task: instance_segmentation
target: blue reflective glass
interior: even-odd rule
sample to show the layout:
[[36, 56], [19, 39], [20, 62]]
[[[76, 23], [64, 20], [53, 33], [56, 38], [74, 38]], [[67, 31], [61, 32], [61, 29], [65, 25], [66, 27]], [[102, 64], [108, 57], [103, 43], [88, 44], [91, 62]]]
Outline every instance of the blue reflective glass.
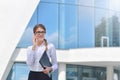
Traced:
[[107, 31], [107, 35], [109, 38], [109, 46], [112, 47], [119, 47], [120, 45], [120, 14], [114, 11], [109, 11], [109, 18], [107, 23], [108, 25]]
[[60, 25], [59, 23], [60, 27], [60, 31], [59, 29], [60, 33], [60, 34], [59, 37], [60, 35], [59, 45], [61, 49], [62, 49], [77, 48], [78, 46], [77, 41], [78, 43], [78, 38], [77, 34], [78, 30], [78, 13], [77, 6], [71, 5], [60, 5], [60, 18], [59, 16], [60, 20]]
[[59, 0], [40, 0], [40, 2], [59, 2]]
[[58, 13], [58, 4], [52, 4], [44, 3], [40, 3], [38, 7], [38, 23], [41, 23], [45, 25], [47, 30], [46, 33], [46, 40], [47, 38], [48, 42], [52, 42], [55, 46], [57, 49], [58, 47], [58, 16], [59, 18]]
[[94, 6], [96, 7], [103, 8], [107, 9], [105, 8], [109, 9], [109, 4], [110, 0], [101, 0], [103, 1], [99, 0], [94, 0]]
[[76, 65], [72, 65], [68, 64], [70, 65], [66, 65], [66, 80], [106, 80], [106, 68], [104, 67], [98, 67], [90, 66]]
[[[120, 17], [119, 15], [120, 13], [118, 12], [120, 7], [118, 5], [120, 2], [119, 0], [116, 0], [116, 2], [113, 0], [106, 0], [102, 1], [98, 0], [41, 0], [41, 1], [38, 7], [35, 11], [22, 36], [19, 43], [18, 43], [17, 47], [27, 47], [31, 45], [32, 45], [32, 41], [33, 29], [34, 25], [38, 23], [41, 23], [45, 25], [47, 30], [46, 39], [47, 37], [48, 42], [52, 42], [55, 46], [57, 48], [63, 49], [76, 48], [81, 47], [79, 48], [86, 47], [94, 47], [95, 44], [95, 47], [106, 46], [120, 46], [119, 37], [119, 27], [118, 23], [120, 22]], [[116, 24], [118, 26], [113, 27], [114, 25], [112, 24]], [[116, 21], [111, 18], [115, 18], [116, 15]], [[73, 5], [76, 4], [78, 5]], [[93, 6], [95, 7], [90, 7]], [[93, 28], [94, 25], [94, 30]], [[118, 17], [118, 21], [117, 19]], [[94, 24], [95, 22], [95, 26]], [[109, 45], [108, 43], [109, 41]]]
[[67, 3], [74, 4], [78, 4], [78, 0], [61, 0], [58, 2], [63, 3]]
[[7, 80], [27, 80], [28, 78], [29, 70], [28, 66], [24, 63], [15, 63], [13, 66], [13, 67], [10, 72], [9, 74], [9, 78], [8, 76]]
[[17, 46], [17, 47], [21, 47], [21, 48], [30, 46], [31, 44], [32, 46], [32, 40], [33, 32], [33, 28], [37, 23], [37, 9], [36, 9], [32, 17], [31, 18], [30, 22], [28, 23], [27, 27], [24, 32]]
[[[80, 4], [82, 6], [94, 6], [94, 0], [78, 0], [78, 4]], [[102, 1], [101, 0], [101, 2], [102, 2]]]
[[94, 33], [95, 35], [94, 28], [94, 9], [89, 7], [85, 7], [79, 6], [79, 10], [78, 8], [79, 12], [79, 41], [78, 39], [79, 43], [79, 47], [81, 48], [90, 47], [94, 47]]
[[[13, 67], [10, 72], [8, 76], [7, 80], [27, 80], [28, 79], [29, 71], [30, 71], [28, 65], [27, 65], [24, 63], [15, 63], [13, 66]], [[58, 80], [58, 70], [54, 70], [56, 71], [52, 73], [52, 80]]]
[[[100, 47], [105, 46], [103, 45], [107, 43], [104, 43], [104, 39], [107, 39], [107, 42], [109, 42], [107, 38], [109, 38], [107, 34], [109, 33], [107, 33], [108, 31], [108, 14], [109, 16], [108, 12], [110, 12], [104, 9], [102, 9], [96, 8], [95, 11], [95, 45], [96, 47]], [[111, 33], [110, 32], [110, 34], [111, 34]], [[109, 44], [108, 43], [108, 45], [109, 45]]]
[[29, 70], [28, 66], [25, 64], [18, 64], [20, 63], [17, 64], [16, 62], [15, 67], [15, 80], [27, 80], [28, 76]]

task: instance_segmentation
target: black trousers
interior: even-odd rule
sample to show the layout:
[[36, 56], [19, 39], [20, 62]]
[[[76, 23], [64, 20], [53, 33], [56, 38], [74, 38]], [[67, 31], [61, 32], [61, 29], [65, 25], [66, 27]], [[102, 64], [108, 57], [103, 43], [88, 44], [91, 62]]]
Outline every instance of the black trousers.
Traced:
[[28, 80], [52, 80], [48, 75], [43, 73], [44, 72], [38, 72], [30, 71], [29, 73]]

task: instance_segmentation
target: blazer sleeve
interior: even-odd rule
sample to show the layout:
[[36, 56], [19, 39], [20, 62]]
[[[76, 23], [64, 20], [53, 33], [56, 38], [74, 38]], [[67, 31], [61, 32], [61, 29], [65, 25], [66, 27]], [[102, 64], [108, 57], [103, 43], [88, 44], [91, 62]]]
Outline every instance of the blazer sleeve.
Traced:
[[54, 72], [58, 67], [57, 59], [56, 54], [56, 50], [54, 46], [55, 45], [51, 45], [51, 53], [50, 51], [51, 55], [50, 54], [51, 58], [52, 66], [53, 71], [51, 72]]
[[27, 51], [27, 60], [26, 61], [27, 65], [31, 66], [32, 65], [34, 64], [35, 58], [35, 53], [30, 46], [29, 48], [28, 46]]

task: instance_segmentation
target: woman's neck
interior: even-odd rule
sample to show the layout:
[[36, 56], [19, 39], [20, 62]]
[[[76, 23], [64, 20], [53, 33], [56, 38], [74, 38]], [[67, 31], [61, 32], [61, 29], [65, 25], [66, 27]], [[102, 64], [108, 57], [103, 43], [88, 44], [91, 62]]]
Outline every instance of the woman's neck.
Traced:
[[39, 46], [44, 42], [42, 41], [38, 41], [37, 44], [37, 46]]

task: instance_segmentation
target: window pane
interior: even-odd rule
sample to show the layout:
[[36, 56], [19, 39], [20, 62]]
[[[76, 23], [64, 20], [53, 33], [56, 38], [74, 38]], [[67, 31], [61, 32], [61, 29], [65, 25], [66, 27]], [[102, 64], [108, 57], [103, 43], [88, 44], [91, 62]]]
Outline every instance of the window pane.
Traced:
[[108, 30], [109, 42], [109, 46], [112, 47], [119, 47], [120, 45], [120, 14], [116, 12], [110, 11], [110, 13], [108, 23]]
[[66, 80], [106, 80], [106, 68], [102, 67], [96, 67], [90, 66], [76, 65], [72, 65], [68, 64], [67, 66], [66, 64]]
[[40, 4], [42, 2], [58, 2], [60, 0], [40, 0]]
[[[30, 71], [28, 65], [27, 65], [24, 63], [15, 63], [13, 66], [13, 67], [10, 72], [8, 76], [7, 80], [27, 80], [28, 79], [29, 71]], [[58, 70], [54, 70], [56, 71], [52, 73], [52, 80], [58, 80]]]
[[29, 69], [27, 65], [24, 63], [15, 63], [13, 66], [13, 67], [10, 73], [9, 74], [9, 78], [8, 76], [7, 80], [27, 80], [28, 78]]
[[96, 8], [95, 11], [95, 46], [97, 47], [101, 47], [102, 45], [102, 37], [108, 37], [107, 34], [108, 23], [107, 25], [108, 18], [108, 11], [103, 9], [100, 9]]
[[116, 11], [120, 11], [120, 0], [114, 0], [116, 1], [112, 0], [109, 0], [109, 8]]
[[79, 80], [77, 77], [78, 73], [77, 75], [77, 66], [73, 65], [66, 65], [67, 69], [66, 67], [66, 80]]
[[96, 7], [103, 8], [107, 9], [105, 8], [109, 9], [109, 1], [111, 0], [101, 0], [103, 1], [99, 0], [94, 0], [94, 4], [96, 4], [94, 6]]
[[27, 80], [29, 69], [26, 64], [18, 64], [20, 63], [17, 64], [16, 62], [15, 67], [15, 80]]
[[68, 0], [70, 1], [66, 0], [60, 0], [60, 3], [71, 4], [79, 4], [85, 6], [94, 6], [94, 0]]
[[[80, 5], [89, 6], [94, 6], [94, 0], [78, 0], [78, 2]], [[102, 1], [101, 0], [101, 2], [102, 2]]]
[[77, 18], [78, 14], [77, 6], [69, 5], [60, 5], [60, 18], [59, 16], [60, 20], [60, 25], [59, 23], [60, 27], [60, 31], [59, 29], [60, 33], [60, 37], [59, 44], [61, 49], [62, 49], [77, 48], [78, 44], [77, 46], [78, 40], [78, 35], [77, 37], [78, 27], [77, 29], [78, 23], [78, 19], [77, 21], [78, 17]]
[[74, 4], [78, 4], [78, 0], [68, 0], [70, 1], [66, 0], [60, 0], [61, 3], [67, 3]]
[[94, 47], [94, 9], [89, 7], [85, 7], [79, 6], [79, 47], [83, 48], [88, 47]]
[[120, 80], [120, 71], [119, 67], [114, 67], [114, 73], [113, 77], [114, 75], [114, 80]]
[[47, 42], [51, 42], [56, 46], [54, 47], [58, 48], [58, 4], [52, 4], [44, 3], [40, 3], [38, 9], [38, 23], [40, 23], [44, 24], [46, 28], [46, 33], [47, 31], [46, 35], [46, 39], [49, 41]]

